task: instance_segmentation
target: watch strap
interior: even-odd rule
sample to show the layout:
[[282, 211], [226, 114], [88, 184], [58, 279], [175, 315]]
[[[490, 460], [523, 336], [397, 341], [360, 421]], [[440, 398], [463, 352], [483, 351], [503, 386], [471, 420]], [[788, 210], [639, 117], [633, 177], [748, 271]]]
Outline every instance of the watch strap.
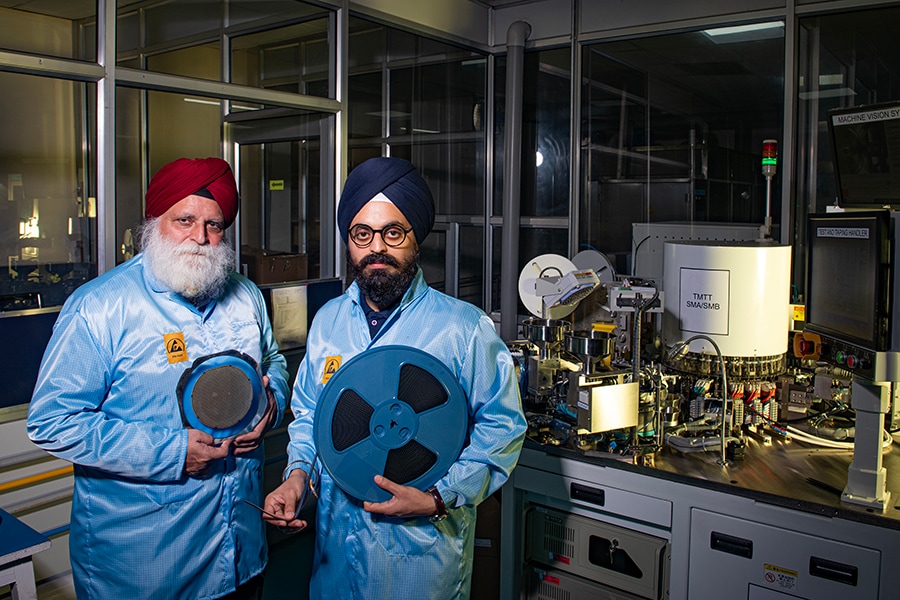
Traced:
[[439, 522], [447, 518], [448, 512], [442, 496], [435, 486], [433, 486], [426, 490], [433, 498], [435, 503], [435, 513], [429, 517], [429, 521], [433, 523]]

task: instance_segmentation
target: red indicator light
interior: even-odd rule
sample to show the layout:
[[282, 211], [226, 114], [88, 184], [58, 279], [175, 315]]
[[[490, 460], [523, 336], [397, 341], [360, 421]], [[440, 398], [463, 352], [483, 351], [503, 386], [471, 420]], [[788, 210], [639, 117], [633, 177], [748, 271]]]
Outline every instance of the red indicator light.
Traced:
[[775, 175], [777, 162], [777, 148], [778, 144], [777, 140], [768, 139], [763, 141], [762, 160], [762, 170], [765, 177], [770, 178]]

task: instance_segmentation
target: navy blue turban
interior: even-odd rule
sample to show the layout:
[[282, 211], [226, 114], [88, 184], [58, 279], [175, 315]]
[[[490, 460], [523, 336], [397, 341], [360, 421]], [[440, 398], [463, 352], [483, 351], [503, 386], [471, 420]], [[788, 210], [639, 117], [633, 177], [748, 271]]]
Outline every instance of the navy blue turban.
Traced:
[[427, 183], [409, 161], [400, 158], [380, 157], [367, 160], [352, 170], [345, 183], [338, 207], [337, 216], [339, 230], [343, 241], [347, 243], [350, 223], [363, 206], [380, 193], [384, 194], [402, 213], [412, 227], [417, 241], [420, 245], [434, 226], [435, 214], [434, 201]]

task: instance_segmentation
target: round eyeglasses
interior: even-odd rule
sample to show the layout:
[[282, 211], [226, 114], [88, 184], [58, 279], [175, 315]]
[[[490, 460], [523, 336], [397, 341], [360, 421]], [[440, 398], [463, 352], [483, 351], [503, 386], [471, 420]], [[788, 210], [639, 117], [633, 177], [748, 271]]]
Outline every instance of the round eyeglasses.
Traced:
[[405, 229], [401, 226], [397, 224], [392, 224], [380, 229], [374, 229], [367, 225], [363, 224], [357, 224], [349, 229], [349, 237], [357, 247], [364, 248], [368, 247], [373, 241], [376, 233], [381, 235], [383, 242], [390, 247], [398, 247], [404, 243], [409, 232], [412, 231], [412, 227]]

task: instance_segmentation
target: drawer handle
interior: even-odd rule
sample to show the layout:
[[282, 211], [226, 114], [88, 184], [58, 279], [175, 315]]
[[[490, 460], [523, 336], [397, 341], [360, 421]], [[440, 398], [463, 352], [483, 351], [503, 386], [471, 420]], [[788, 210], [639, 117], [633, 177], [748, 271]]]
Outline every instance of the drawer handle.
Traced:
[[749, 559], [752, 559], [753, 553], [753, 542], [748, 540], [713, 531], [710, 536], [710, 547], [715, 550], [731, 554]]
[[600, 506], [605, 506], [605, 494], [604, 490], [590, 487], [572, 482], [570, 485], [570, 498], [580, 500]]
[[814, 556], [810, 556], [809, 569], [810, 575], [837, 582], [856, 587], [858, 580], [858, 567], [837, 562]]

